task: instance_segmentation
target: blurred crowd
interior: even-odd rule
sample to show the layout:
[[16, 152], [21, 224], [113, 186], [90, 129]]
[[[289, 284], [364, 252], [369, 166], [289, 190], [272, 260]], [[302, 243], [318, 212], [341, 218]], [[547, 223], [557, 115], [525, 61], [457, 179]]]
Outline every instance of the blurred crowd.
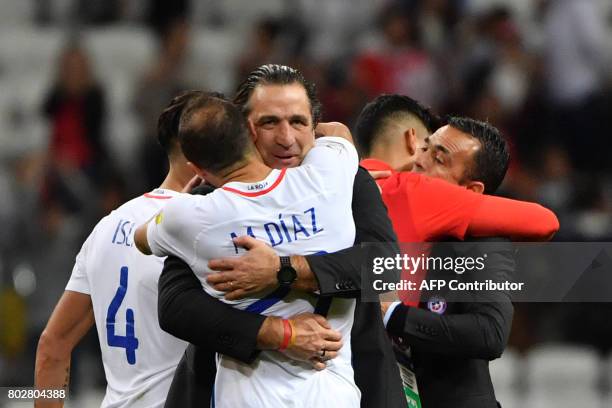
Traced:
[[[612, 167], [609, 119], [612, 110], [612, 4], [605, 0], [274, 0], [247, 2], [238, 0], [180, 1], [144, 0], [4, 0], [0, 14], [0, 197], [0, 384], [31, 384], [35, 343], [70, 274], [75, 254], [97, 220], [121, 203], [159, 185], [166, 170], [166, 157], [155, 141], [156, 121], [162, 107], [181, 89], [206, 88], [231, 95], [241, 78], [259, 64], [274, 62], [295, 66], [317, 85], [325, 119], [351, 124], [366, 102], [381, 93], [404, 93], [434, 108], [439, 114], [458, 114], [488, 121], [503, 131], [512, 146], [512, 165], [502, 189], [504, 195], [540, 202], [557, 212], [562, 227], [556, 239], [566, 241], [610, 241], [612, 237]], [[512, 341], [519, 349], [548, 338], [571, 340], [566, 329], [573, 319], [584, 317], [580, 310], [548, 305], [533, 306], [518, 314]], [[594, 341], [606, 353], [612, 342]]]

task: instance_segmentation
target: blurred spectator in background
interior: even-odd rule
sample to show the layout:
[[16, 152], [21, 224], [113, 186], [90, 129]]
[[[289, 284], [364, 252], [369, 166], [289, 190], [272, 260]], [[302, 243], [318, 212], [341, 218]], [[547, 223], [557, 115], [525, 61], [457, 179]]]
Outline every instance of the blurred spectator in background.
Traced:
[[145, 0], [148, 4], [148, 13], [147, 20], [154, 32], [160, 37], [165, 37], [169, 28], [177, 21], [186, 21], [190, 11], [190, 5], [191, 1], [187, 0], [174, 0], [170, 1], [164, 0]]
[[460, 21], [462, 8], [464, 2], [460, 0], [423, 0], [419, 3], [419, 12], [418, 23], [421, 34], [421, 41], [424, 47], [437, 56], [447, 60], [450, 52], [460, 37], [456, 34], [457, 23]]
[[90, 205], [89, 201], [101, 184], [103, 178], [108, 170], [108, 157], [103, 139], [106, 116], [105, 93], [93, 75], [87, 54], [79, 44], [70, 42], [60, 55], [56, 81], [45, 97], [43, 107], [44, 114], [50, 122], [50, 136], [46, 176], [42, 196], [49, 214], [78, 213]]
[[[2, 324], [4, 351], [11, 357], [11, 349], [24, 349], [28, 352], [9, 358], [7, 369], [1, 373], [11, 384], [31, 384], [31, 375], [18, 367], [32, 365], [32, 350], [36, 340], [36, 332], [43, 326], [69, 275], [74, 254], [85, 230], [89, 229], [89, 222], [100, 216], [100, 204], [105, 201], [101, 190], [111, 172], [105, 146], [104, 133], [107, 110], [104, 91], [94, 76], [86, 53], [79, 43], [70, 41], [62, 48], [58, 58], [56, 74], [37, 111], [48, 120], [48, 140], [45, 152], [41, 159], [36, 151], [27, 153], [12, 163], [13, 184], [1, 193], [13, 196], [17, 203], [10, 223], [3, 225], [11, 234], [11, 246], [2, 249], [3, 268], [0, 273], [6, 286], [0, 288], [0, 308], [6, 309]], [[28, 86], [23, 86], [24, 94]]]
[[136, 161], [141, 166], [143, 181], [141, 185], [133, 186], [134, 193], [148, 191], [161, 184], [167, 172], [168, 165], [166, 155], [162, 148], [158, 145], [156, 137], [157, 132], [156, 127], [158, 114], [176, 94], [187, 88], [181, 77], [186, 55], [190, 40], [190, 27], [186, 20], [178, 19], [170, 22], [162, 29], [158, 42], [159, 49], [157, 58], [145, 73], [144, 77], [137, 87], [134, 98], [134, 108], [143, 131], [140, 155]]
[[472, 36], [464, 45], [466, 53], [463, 57], [457, 86], [460, 90], [459, 97], [454, 103], [451, 110], [480, 120], [487, 121], [503, 131], [506, 135], [513, 159], [504, 182], [504, 188], [525, 190], [527, 186], [521, 185], [527, 180], [517, 177], [517, 171], [521, 171], [522, 162], [521, 157], [516, 150], [516, 134], [519, 133], [514, 122], [515, 117], [527, 98], [534, 65], [533, 58], [525, 49], [519, 28], [510, 9], [499, 5], [475, 17]]
[[[322, 77], [319, 82], [323, 85], [320, 91], [322, 105], [324, 108], [322, 111], [324, 120], [336, 120], [342, 123], [354, 123], [360, 110], [368, 100], [366, 92], [355, 85], [341, 63], [331, 63], [328, 67], [322, 66], [319, 73]], [[310, 70], [311, 77], [316, 77]]]
[[[468, 112], [478, 118], [487, 119], [496, 126], [508, 126], [507, 120], [514, 115], [524, 102], [528, 91], [530, 76], [534, 66], [533, 58], [524, 50], [521, 34], [510, 10], [504, 7], [498, 7], [491, 10], [480, 18], [477, 23], [479, 32], [476, 46], [469, 59], [468, 63], [471, 69], [466, 78], [465, 96], [468, 100], [468, 106], [472, 106], [472, 112]], [[483, 99], [484, 93], [488, 96]]]
[[282, 23], [275, 19], [267, 18], [257, 22], [253, 31], [253, 39], [249, 41], [237, 63], [237, 69], [236, 78], [245, 78], [254, 69], [259, 66], [271, 63], [281, 64], [285, 62], [286, 58], [285, 54], [279, 43], [279, 35], [282, 28]]
[[389, 5], [382, 13], [381, 17], [380, 38], [376, 39], [375, 44], [358, 54], [353, 62], [353, 70], [357, 85], [366, 91], [369, 98], [373, 98], [382, 93], [395, 93], [408, 95], [430, 106], [439, 106], [441, 96], [445, 91], [439, 77], [431, 56], [420, 44], [420, 35], [416, 21], [416, 14], [411, 13], [411, 9], [398, 3]]
[[[36, 342], [36, 331], [43, 327], [70, 273], [73, 257], [85, 231], [89, 230], [92, 223], [103, 214], [116, 206], [116, 202], [121, 199], [118, 177], [113, 169], [105, 144], [105, 131], [108, 111], [105, 91], [94, 75], [88, 54], [81, 44], [70, 40], [59, 55], [56, 78], [43, 100], [42, 113], [49, 122], [49, 137], [47, 153], [44, 162], [40, 205], [29, 205], [25, 199], [23, 211], [19, 216], [21, 227], [32, 223], [33, 219], [39, 221], [19, 234], [19, 247], [9, 257], [15, 288], [19, 295], [27, 299], [28, 347]], [[18, 167], [16, 175], [22, 179], [21, 188], [26, 187], [36, 170]], [[26, 384], [31, 381], [31, 377], [23, 378], [16, 374], [15, 381]], [[19, 283], [19, 279], [25, 279], [26, 285]], [[30, 353], [25, 358], [32, 358]]]
[[116, 22], [119, 18], [123, 7], [121, 0], [77, 0], [76, 5], [77, 16], [79, 21], [94, 25], [101, 24], [106, 24]]
[[301, 22], [308, 38], [303, 51], [311, 61], [319, 63], [340, 58], [347, 58], [352, 52], [359, 38], [374, 24], [382, 4], [388, 0], [295, 0], [296, 10], [294, 14]]
[[607, 37], [604, 17], [599, 11], [598, 4], [593, 0], [546, 0], [544, 4], [544, 31], [543, 60], [546, 74], [545, 78], [546, 88], [552, 111], [551, 123], [552, 127], [551, 136], [566, 145], [572, 153], [572, 158], [579, 169], [594, 170], [602, 170], [609, 165], [609, 161], [602, 155], [594, 155], [593, 152], [599, 151], [608, 144], [606, 135], [602, 126], [603, 105], [602, 92], [605, 86], [605, 74], [609, 68], [610, 59], [607, 53]]

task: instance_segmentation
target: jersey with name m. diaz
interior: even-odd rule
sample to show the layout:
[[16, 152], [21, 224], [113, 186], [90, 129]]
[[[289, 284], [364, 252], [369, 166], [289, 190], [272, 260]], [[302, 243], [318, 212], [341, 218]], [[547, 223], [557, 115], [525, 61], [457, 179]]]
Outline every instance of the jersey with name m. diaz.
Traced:
[[[147, 234], [149, 244], [154, 254], [161, 256], [170, 254], [177, 255], [191, 266], [206, 292], [238, 308], [267, 315], [286, 317], [305, 312], [321, 311], [325, 302], [314, 295], [281, 289], [237, 301], [225, 301], [222, 292], [215, 291], [206, 281], [206, 276], [212, 272], [207, 265], [209, 259], [241, 255], [245, 251], [234, 246], [232, 237], [250, 235], [269, 244], [281, 255], [333, 252], [352, 246], [356, 237], [351, 207], [353, 184], [359, 159], [353, 145], [341, 138], [324, 137], [317, 140], [300, 167], [273, 171], [263, 180], [252, 183], [231, 182], [205, 196], [180, 196], [165, 207], [155, 221], [149, 223]], [[355, 305], [355, 299], [334, 299], [328, 306], [327, 318], [333, 328], [342, 333], [344, 345], [337, 358], [329, 362], [325, 370], [317, 372], [308, 365], [290, 360], [281, 353], [273, 351], [262, 352], [253, 364], [248, 365], [225, 356], [219, 356], [214, 393], [214, 407], [352, 407], [359, 406], [360, 394], [354, 382], [351, 364], [350, 337]]]
[[147, 222], [165, 205], [179, 195], [169, 190], [157, 189], [124, 204], [101, 220], [87, 239], [77, 257], [73, 272], [66, 289], [90, 295], [92, 302], [107, 382], [106, 394], [101, 406], [105, 408], [152, 408], [163, 407], [176, 367], [186, 347], [186, 343], [162, 331], [157, 319], [157, 285], [163, 266], [163, 258], [142, 255], [133, 244], [133, 236], [137, 226]]

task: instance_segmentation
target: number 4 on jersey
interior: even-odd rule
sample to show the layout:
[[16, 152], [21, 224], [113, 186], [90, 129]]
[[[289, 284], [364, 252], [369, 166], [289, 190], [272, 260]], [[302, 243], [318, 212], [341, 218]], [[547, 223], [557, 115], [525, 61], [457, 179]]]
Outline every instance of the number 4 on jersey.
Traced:
[[106, 325], [107, 341], [109, 346], [116, 347], [125, 348], [127, 360], [130, 365], [134, 365], [136, 361], [135, 351], [138, 347], [138, 340], [134, 335], [134, 312], [129, 307], [126, 311], [126, 323], [125, 336], [115, 335], [115, 319], [119, 308], [125, 297], [128, 286], [128, 266], [123, 266], [121, 270], [119, 287], [116, 292], [107, 311]]

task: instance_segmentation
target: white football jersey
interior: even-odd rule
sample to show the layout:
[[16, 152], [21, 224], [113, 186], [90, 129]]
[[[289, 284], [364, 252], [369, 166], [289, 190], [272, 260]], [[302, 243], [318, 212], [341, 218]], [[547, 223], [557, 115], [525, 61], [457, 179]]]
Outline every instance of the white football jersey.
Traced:
[[163, 258], [142, 255], [136, 248], [133, 239], [136, 228], [149, 220], [165, 205], [179, 194], [170, 190], [158, 189], [123, 204], [101, 220], [96, 226], [79, 253], [66, 289], [90, 295], [93, 307], [107, 383], [106, 394], [101, 406], [112, 408], [126, 407], [137, 408], [163, 407], [177, 365], [187, 344], [163, 331], [158, 324], [157, 310], [158, 280], [163, 267]]
[[[315, 145], [308, 153], [300, 167], [272, 171], [265, 179], [254, 183], [231, 182], [205, 196], [191, 196], [183, 195], [172, 200], [148, 226], [147, 235], [149, 244], [154, 254], [161, 256], [172, 254], [177, 255], [189, 264], [201, 282], [206, 292], [238, 308], [258, 313], [286, 318], [299, 313], [318, 311], [325, 313], [324, 303], [315, 294], [278, 289], [260, 296], [234, 301], [225, 301], [222, 292], [215, 291], [206, 281], [206, 276], [212, 272], [207, 265], [209, 259], [242, 255], [244, 250], [235, 246], [231, 238], [244, 235], [250, 235], [269, 244], [281, 255], [325, 253], [337, 251], [354, 245], [355, 231], [351, 208], [353, 184], [358, 164], [358, 157], [354, 146], [345, 140], [337, 137], [324, 137], [316, 140]], [[342, 333], [344, 345], [337, 358], [329, 361], [325, 370], [317, 372], [309, 365], [296, 362], [275, 351], [263, 351], [253, 364], [246, 364], [220, 354], [212, 404], [216, 407], [359, 407], [360, 393], [354, 382], [354, 376], [351, 364], [350, 333], [354, 316], [355, 300], [335, 298], [330, 302], [326, 316], [332, 327]]]

